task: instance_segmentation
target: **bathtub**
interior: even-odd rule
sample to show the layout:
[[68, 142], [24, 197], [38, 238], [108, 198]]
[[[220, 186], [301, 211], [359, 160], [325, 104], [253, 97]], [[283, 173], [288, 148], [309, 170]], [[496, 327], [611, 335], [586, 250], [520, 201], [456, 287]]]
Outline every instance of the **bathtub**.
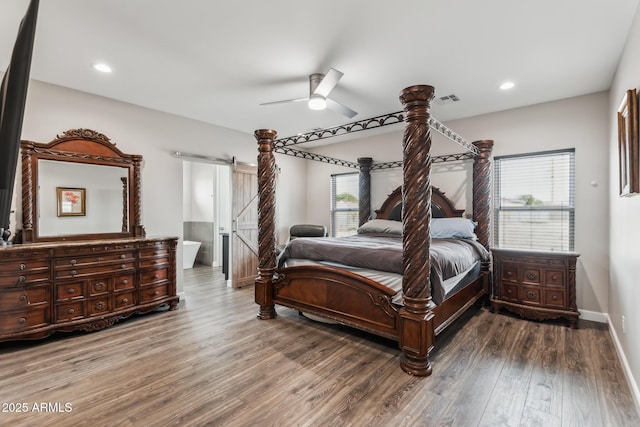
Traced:
[[201, 245], [201, 242], [184, 240], [183, 243], [183, 269], [188, 269], [193, 268], [194, 263], [199, 249]]

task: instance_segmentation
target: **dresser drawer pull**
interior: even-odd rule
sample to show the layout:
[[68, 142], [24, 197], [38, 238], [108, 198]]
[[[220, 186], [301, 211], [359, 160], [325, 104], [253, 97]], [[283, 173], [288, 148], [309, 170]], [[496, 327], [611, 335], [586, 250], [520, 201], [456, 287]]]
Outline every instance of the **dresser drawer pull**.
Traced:
[[70, 261], [70, 263], [73, 267], [75, 264], [77, 264], [77, 260], [73, 259]]
[[125, 259], [126, 257], [126, 255], [122, 254], [120, 255], [120, 259]]
[[76, 270], [72, 270], [70, 273], [71, 276], [75, 276], [77, 273], [77, 271]]
[[121, 269], [126, 269], [126, 265], [125, 264], [121, 264], [120, 268], [121, 266]]
[[153, 295], [155, 296], [159, 295], [159, 291], [155, 291]]
[[507, 271], [506, 274], [508, 276], [512, 276], [512, 272], [511, 271]]
[[95, 290], [100, 291], [104, 290], [106, 288], [106, 284], [103, 282], [99, 282], [94, 285]]
[[510, 289], [508, 289], [507, 292], [507, 294], [511, 295], [512, 294], [512, 290]]
[[154, 274], [153, 279], [158, 279], [159, 278], [158, 274]]
[[552, 280], [555, 280], [553, 281], [557, 280], [557, 276], [555, 275], [554, 275], [552, 276]]
[[21, 295], [19, 298], [20, 301], [25, 301], [27, 300], [27, 296], [25, 295]]
[[21, 324], [25, 323], [26, 322], [26, 318], [24, 317], [20, 317], [22, 318], [19, 318], [18, 322]]
[[99, 262], [104, 261], [104, 257], [98, 257], [97, 259]]
[[556, 301], [558, 299], [557, 295], [553, 295], [552, 298], [552, 300]]
[[124, 280], [123, 279], [121, 283], [125, 285], [127, 285], [129, 283], [127, 279]]
[[100, 301], [99, 301], [95, 303], [94, 308], [99, 311], [104, 309], [105, 305], [104, 302]]
[[123, 298], [121, 302], [124, 304], [127, 304], [129, 302], [128, 298]]
[[528, 291], [526, 294], [527, 298], [532, 300], [535, 299], [535, 293], [531, 291]]
[[72, 308], [70, 309], [66, 312], [70, 315], [74, 314], [75, 312], [76, 311]]
[[537, 279], [537, 275], [533, 273], [528, 273], [527, 276], [528, 279], [531, 280], [535, 280]]
[[19, 275], [18, 282], [22, 283], [26, 281], [26, 277], [22, 275], [20, 277]]
[[24, 264], [20, 264], [19, 268], [21, 271], [26, 269], [26, 265]]
[[73, 294], [75, 293], [75, 289], [73, 288], [69, 288], [68, 291], [69, 294]]

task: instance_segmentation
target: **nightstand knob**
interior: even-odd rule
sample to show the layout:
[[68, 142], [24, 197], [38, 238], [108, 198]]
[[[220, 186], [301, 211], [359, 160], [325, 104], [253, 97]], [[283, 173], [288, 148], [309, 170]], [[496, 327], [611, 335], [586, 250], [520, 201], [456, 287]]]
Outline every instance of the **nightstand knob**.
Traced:
[[129, 301], [128, 298], [124, 298], [122, 301], [123, 304], [129, 303], [127, 302]]
[[552, 298], [552, 300], [556, 301], [558, 299], [557, 295], [553, 295]]
[[555, 280], [553, 281], [557, 280], [557, 276], [555, 275], [554, 275], [552, 276], [552, 280]]
[[74, 309], [70, 309], [66, 312], [71, 315], [75, 313], [75, 310]]
[[26, 269], [26, 265], [24, 264], [20, 264], [19, 268], [20, 270], [24, 270]]
[[22, 317], [21, 318], [20, 317], [18, 321], [21, 325], [22, 324], [26, 322], [26, 318]]
[[508, 289], [507, 292], [507, 294], [511, 295], [512, 294], [512, 290], [510, 289]]
[[75, 293], [75, 289], [74, 288], [70, 288], [69, 290], [68, 288], [68, 293], [71, 294]]
[[508, 276], [512, 276], [512, 272], [511, 271], [507, 271], [506, 274]]
[[126, 279], [124, 280], [122, 280], [122, 284], [127, 285], [128, 284], [128, 280]]
[[20, 301], [26, 301], [27, 298], [26, 295], [21, 295], [19, 298]]

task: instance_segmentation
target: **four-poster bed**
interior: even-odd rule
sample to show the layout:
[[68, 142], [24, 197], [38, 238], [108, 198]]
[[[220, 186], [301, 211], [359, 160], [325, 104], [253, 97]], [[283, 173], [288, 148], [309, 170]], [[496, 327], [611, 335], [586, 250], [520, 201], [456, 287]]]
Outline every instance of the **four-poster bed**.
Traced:
[[[430, 117], [429, 108], [435, 92], [432, 86], [420, 85], [404, 89], [399, 96], [405, 110], [402, 114], [390, 115], [405, 123], [403, 142], [403, 186], [391, 195], [377, 212], [377, 218], [387, 219], [401, 211], [402, 229], [402, 269], [402, 303], [391, 301], [397, 292], [380, 283], [347, 270], [319, 265], [276, 268], [275, 239], [275, 167], [274, 150], [284, 147], [275, 143], [276, 131], [267, 129], [257, 130], [255, 134], [258, 142], [259, 228], [259, 258], [258, 277], [255, 283], [255, 298], [260, 307], [258, 317], [262, 319], [276, 318], [275, 303], [334, 320], [343, 324], [396, 340], [403, 352], [401, 366], [404, 371], [414, 375], [425, 376], [431, 373], [429, 354], [437, 335], [476, 301], [489, 292], [489, 257], [483, 258], [479, 277], [437, 305], [433, 301], [430, 283], [431, 265], [431, 245], [430, 226], [433, 208], [446, 217], [460, 217], [462, 213], [438, 191], [432, 189], [430, 179], [432, 163], [430, 126], [458, 143], [466, 143], [474, 154], [470, 157], [460, 156], [456, 158], [473, 158], [473, 221], [478, 222], [475, 231], [478, 242], [488, 250], [489, 238], [490, 179], [490, 157], [493, 141], [478, 141], [471, 145]], [[370, 158], [361, 158], [358, 165], [360, 170], [360, 225], [370, 217], [369, 172], [374, 166]], [[349, 163], [330, 158], [330, 163], [342, 164]], [[303, 151], [292, 155], [310, 158]], [[366, 127], [357, 122], [360, 131]], [[355, 124], [340, 129], [353, 129]]]

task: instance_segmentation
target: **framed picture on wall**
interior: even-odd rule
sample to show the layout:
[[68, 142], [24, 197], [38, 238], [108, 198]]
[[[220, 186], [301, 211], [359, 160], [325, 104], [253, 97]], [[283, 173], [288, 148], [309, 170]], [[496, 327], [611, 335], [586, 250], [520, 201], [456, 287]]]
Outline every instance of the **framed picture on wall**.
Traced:
[[69, 216], [86, 216], [86, 188], [76, 188], [56, 187], [57, 197], [58, 217]]
[[618, 137], [619, 159], [619, 176], [620, 196], [627, 196], [639, 192], [639, 175], [638, 118], [638, 101], [636, 88], [626, 92], [618, 110]]

